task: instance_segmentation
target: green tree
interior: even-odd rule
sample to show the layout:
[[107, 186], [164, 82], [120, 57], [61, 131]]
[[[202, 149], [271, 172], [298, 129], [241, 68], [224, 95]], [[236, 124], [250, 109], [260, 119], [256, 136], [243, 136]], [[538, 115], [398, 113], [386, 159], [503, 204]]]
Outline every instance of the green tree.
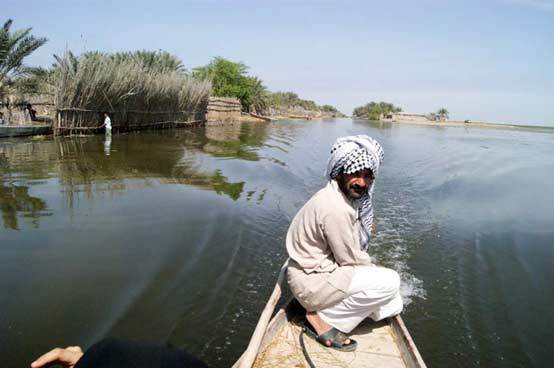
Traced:
[[10, 29], [12, 25], [13, 21], [9, 18], [0, 30], [0, 96], [8, 92], [8, 89], [13, 86], [17, 78], [28, 76], [40, 70], [40, 69], [27, 66], [23, 64], [24, 59], [31, 54], [37, 49], [46, 43], [47, 38], [37, 38], [30, 34], [32, 28], [28, 28], [12, 32]]
[[292, 92], [274, 92], [269, 95], [269, 104], [272, 106], [282, 106], [291, 107], [300, 105], [305, 104], [306, 100], [301, 100], [296, 93]]
[[193, 69], [193, 76], [200, 79], [207, 79], [212, 81], [213, 95], [223, 97], [235, 97], [239, 98], [246, 83], [247, 66], [241, 62], [233, 62], [221, 57], [215, 57], [208, 65]]
[[193, 76], [200, 79], [212, 81], [213, 95], [223, 97], [234, 97], [239, 99], [245, 111], [249, 111], [253, 108], [259, 112], [265, 111], [267, 104], [267, 90], [261, 79], [247, 74], [248, 68], [243, 62], [233, 62], [221, 57], [215, 57], [208, 65], [193, 69]]
[[326, 112], [335, 113], [339, 113], [339, 110], [333, 106], [329, 105], [324, 105], [322, 106], [321, 107], [322, 111]]
[[379, 120], [383, 116], [392, 113], [401, 112], [402, 110], [401, 108], [394, 105], [394, 104], [386, 102], [380, 102], [378, 103], [373, 101], [365, 105], [358, 107], [353, 110], [353, 116], [357, 118], [364, 118], [370, 120]]
[[449, 112], [446, 108], [442, 107], [444, 108], [440, 108], [436, 113], [436, 114], [440, 120], [445, 120], [449, 118]]
[[328, 105], [318, 106], [314, 101], [301, 99], [296, 93], [292, 92], [272, 92], [274, 93], [269, 93], [268, 102], [271, 107], [285, 107], [289, 108], [294, 107], [301, 107], [306, 110], [317, 111], [332, 112], [330, 113], [342, 114], [334, 106]]
[[329, 105], [324, 108], [317, 105], [314, 101], [301, 99], [296, 93], [290, 92], [276, 92], [271, 94], [263, 84], [263, 81], [257, 77], [248, 75], [248, 68], [243, 62], [233, 62], [221, 57], [215, 57], [208, 65], [196, 68], [192, 72], [193, 77], [204, 80], [210, 80], [213, 86], [212, 93], [214, 96], [238, 98], [241, 102], [244, 111], [249, 111], [254, 110], [259, 113], [266, 113], [269, 107], [301, 107], [306, 110], [319, 111], [325, 111], [339, 113], [337, 109]]

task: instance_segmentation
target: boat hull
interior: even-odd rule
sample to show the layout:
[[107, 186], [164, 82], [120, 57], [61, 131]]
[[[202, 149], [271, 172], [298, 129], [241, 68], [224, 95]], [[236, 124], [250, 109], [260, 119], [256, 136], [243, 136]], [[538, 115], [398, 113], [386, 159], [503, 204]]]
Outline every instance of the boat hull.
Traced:
[[52, 127], [48, 125], [36, 125], [32, 126], [0, 126], [0, 138], [15, 137], [31, 136], [38, 135], [47, 135], [52, 134]]

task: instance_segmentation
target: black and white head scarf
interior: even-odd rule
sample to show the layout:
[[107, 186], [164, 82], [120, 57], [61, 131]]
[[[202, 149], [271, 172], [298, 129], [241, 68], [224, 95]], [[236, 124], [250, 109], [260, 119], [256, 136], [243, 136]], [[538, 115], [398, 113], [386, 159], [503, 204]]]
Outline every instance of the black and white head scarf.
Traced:
[[[326, 176], [331, 180], [336, 178], [340, 173], [351, 174], [366, 169], [371, 169], [375, 178], [379, 167], [383, 160], [384, 154], [382, 147], [377, 141], [366, 135], [357, 135], [337, 139], [331, 150], [331, 155], [328, 162]], [[360, 245], [363, 252], [368, 249], [373, 219], [372, 197], [373, 193], [374, 183], [372, 183], [366, 194], [360, 198], [359, 213], [359, 217], [361, 222], [360, 231]]]

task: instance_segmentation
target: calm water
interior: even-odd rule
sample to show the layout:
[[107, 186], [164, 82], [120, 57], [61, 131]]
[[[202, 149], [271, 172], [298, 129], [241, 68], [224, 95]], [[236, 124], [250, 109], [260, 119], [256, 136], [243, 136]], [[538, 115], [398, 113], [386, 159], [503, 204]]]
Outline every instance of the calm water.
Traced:
[[377, 138], [385, 147], [385, 162], [376, 186], [376, 211], [378, 231], [370, 251], [377, 262], [396, 268], [404, 277], [403, 294], [408, 304], [404, 319], [430, 367], [550, 366], [554, 333], [554, 155], [554, 134], [544, 132], [384, 125], [344, 120], [332, 121], [259, 123], [113, 136], [111, 143], [100, 136], [34, 141], [29, 139], [0, 141], [0, 350], [4, 367], [25, 367], [39, 354], [52, 347], [79, 344], [86, 347], [106, 335], [169, 343], [186, 348], [216, 367], [228, 367], [243, 351], [284, 259], [283, 240], [290, 220], [311, 194], [324, 185], [323, 173], [330, 145], [337, 136], [364, 133]]

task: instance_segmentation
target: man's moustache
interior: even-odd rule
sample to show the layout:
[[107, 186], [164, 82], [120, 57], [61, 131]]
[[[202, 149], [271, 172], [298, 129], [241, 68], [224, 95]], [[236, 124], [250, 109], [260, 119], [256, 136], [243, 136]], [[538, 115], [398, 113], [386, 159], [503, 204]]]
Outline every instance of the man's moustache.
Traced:
[[352, 188], [354, 191], [363, 193], [364, 192], [367, 190], [367, 187], [362, 187], [357, 185], [353, 185]]

